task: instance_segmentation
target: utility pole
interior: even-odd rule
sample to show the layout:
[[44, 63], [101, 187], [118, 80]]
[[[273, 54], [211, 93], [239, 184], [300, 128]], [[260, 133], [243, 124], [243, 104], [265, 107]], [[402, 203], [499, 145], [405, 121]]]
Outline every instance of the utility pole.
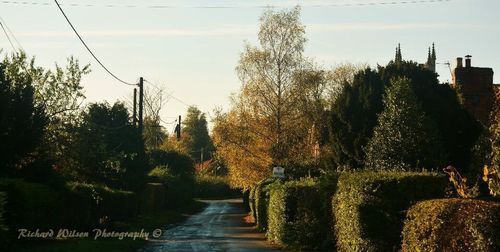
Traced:
[[179, 141], [181, 137], [181, 117], [179, 114], [178, 123], [175, 129], [176, 134], [177, 138], [177, 141]]
[[138, 89], [134, 88], [133, 99], [133, 124], [134, 128], [137, 127], [137, 90]]
[[142, 136], [144, 126], [143, 123], [143, 112], [144, 94], [143, 83], [143, 79], [144, 78], [140, 77], [139, 88], [139, 123], [138, 121], [139, 127], [139, 131]]

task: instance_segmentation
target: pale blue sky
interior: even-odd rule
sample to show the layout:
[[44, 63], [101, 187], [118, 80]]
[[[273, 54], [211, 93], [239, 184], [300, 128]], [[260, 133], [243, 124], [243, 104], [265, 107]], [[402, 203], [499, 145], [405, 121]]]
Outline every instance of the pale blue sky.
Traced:
[[[435, 42], [439, 63], [449, 62], [454, 63], [456, 57], [471, 54], [473, 66], [492, 67], [494, 71], [500, 71], [500, 16], [500, 0], [452, 0], [448, 1], [394, 0], [311, 0], [307, 1], [279, 0], [186, 0], [180, 1], [140, 0], [60, 0], [67, 14], [89, 45], [109, 69], [121, 78], [133, 83], [141, 76], [164, 87], [176, 97], [188, 103], [197, 105], [202, 111], [210, 112], [217, 106], [228, 108], [230, 94], [238, 90], [241, 85], [234, 70], [245, 41], [255, 44], [259, 24], [258, 20], [263, 11], [262, 6], [272, 5], [290, 8], [297, 4], [302, 5], [302, 21], [306, 28], [307, 43], [305, 55], [316, 59], [319, 64], [327, 68], [342, 62], [385, 64], [393, 57], [397, 42], [401, 43], [403, 58], [425, 63], [428, 46]], [[93, 72], [82, 80], [89, 101], [113, 101], [130, 97], [133, 89], [112, 79], [91, 57], [77, 39], [55, 5], [51, 0], [32, 0], [25, 4], [14, 1], [0, 1], [0, 14], [30, 56], [36, 56], [39, 65], [50, 67], [56, 62], [63, 65], [67, 57], [74, 55], [83, 63], [91, 63]], [[167, 122], [179, 114], [185, 115], [186, 106], [172, 98], [166, 105], [163, 114]], [[448, 66], [438, 64], [437, 69], [442, 82], [451, 79]], [[0, 47], [7, 53], [13, 51], [4, 36], [0, 33]], [[369, 5], [382, 2], [396, 2], [400, 4]], [[500, 74], [495, 74], [495, 83], [500, 83]], [[81, 5], [94, 5], [89, 8]], [[124, 7], [131, 4], [137, 7]], [[418, 2], [405, 4], [400, 2]]]

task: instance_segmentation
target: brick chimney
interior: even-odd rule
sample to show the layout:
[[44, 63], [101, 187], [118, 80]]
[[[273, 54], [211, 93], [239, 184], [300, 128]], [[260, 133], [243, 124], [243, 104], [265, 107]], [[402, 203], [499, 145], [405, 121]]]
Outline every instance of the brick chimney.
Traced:
[[471, 57], [473, 56], [469, 55], [466, 55], [465, 58], [466, 58], [465, 62], [466, 68], [470, 68], [471, 66]]
[[457, 61], [456, 68], [462, 68], [463, 66], [463, 58], [461, 57], [457, 57]]

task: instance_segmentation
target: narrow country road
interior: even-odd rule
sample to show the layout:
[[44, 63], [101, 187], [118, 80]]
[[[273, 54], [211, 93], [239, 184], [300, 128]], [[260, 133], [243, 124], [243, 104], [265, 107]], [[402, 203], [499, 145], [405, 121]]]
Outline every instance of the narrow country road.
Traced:
[[246, 214], [241, 199], [235, 199], [231, 200], [207, 200], [208, 206], [200, 213], [192, 216], [182, 223], [177, 226], [165, 230], [161, 237], [158, 241], [152, 241], [141, 251], [148, 252], [156, 252], [165, 251], [169, 252], [200, 251], [204, 252], [215, 251], [233, 251], [244, 252], [248, 251], [263, 252], [280, 251], [267, 243], [263, 234], [258, 232], [249, 224], [245, 223], [243, 219]]

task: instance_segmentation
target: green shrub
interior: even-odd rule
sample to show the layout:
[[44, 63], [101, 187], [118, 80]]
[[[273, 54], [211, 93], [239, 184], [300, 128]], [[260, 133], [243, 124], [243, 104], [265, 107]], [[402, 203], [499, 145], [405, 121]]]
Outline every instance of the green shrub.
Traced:
[[229, 185], [228, 181], [226, 177], [214, 176], [205, 175], [203, 176], [196, 176], [196, 189], [195, 196], [201, 198], [234, 198], [241, 197], [241, 191], [237, 189], [232, 189]]
[[176, 151], [153, 150], [148, 153], [149, 162], [151, 167], [164, 166], [168, 167], [172, 175], [177, 176], [194, 178], [194, 162], [189, 156]]
[[408, 211], [403, 231], [402, 251], [500, 251], [500, 202], [464, 199], [440, 199], [419, 202]]
[[269, 193], [268, 186], [277, 179], [272, 178], [271, 178], [260, 181], [255, 187], [254, 195], [254, 199], [255, 205], [254, 204], [255, 216], [255, 221], [257, 229], [263, 231], [267, 230], [268, 226], [268, 215], [269, 197], [270, 197]]
[[154, 182], [165, 183], [169, 183], [170, 180], [174, 179], [174, 176], [167, 165], [159, 165], [161, 166], [157, 166], [151, 170], [148, 174], [149, 179]]
[[276, 182], [269, 186], [270, 190], [269, 211], [269, 220], [267, 236], [271, 240], [280, 244], [297, 249], [306, 248], [310, 248], [315, 249], [320, 248], [324, 241], [329, 228], [328, 223], [323, 222], [324, 213], [322, 207], [323, 204], [317, 183], [311, 179], [305, 179], [298, 181]]
[[340, 174], [335, 195], [332, 201], [332, 207], [334, 211], [334, 227], [338, 251], [397, 251], [401, 243], [400, 235], [402, 230], [405, 217], [405, 211], [416, 201], [443, 197], [445, 188], [448, 182], [445, 176], [434, 173], [396, 172], [351, 172]]

